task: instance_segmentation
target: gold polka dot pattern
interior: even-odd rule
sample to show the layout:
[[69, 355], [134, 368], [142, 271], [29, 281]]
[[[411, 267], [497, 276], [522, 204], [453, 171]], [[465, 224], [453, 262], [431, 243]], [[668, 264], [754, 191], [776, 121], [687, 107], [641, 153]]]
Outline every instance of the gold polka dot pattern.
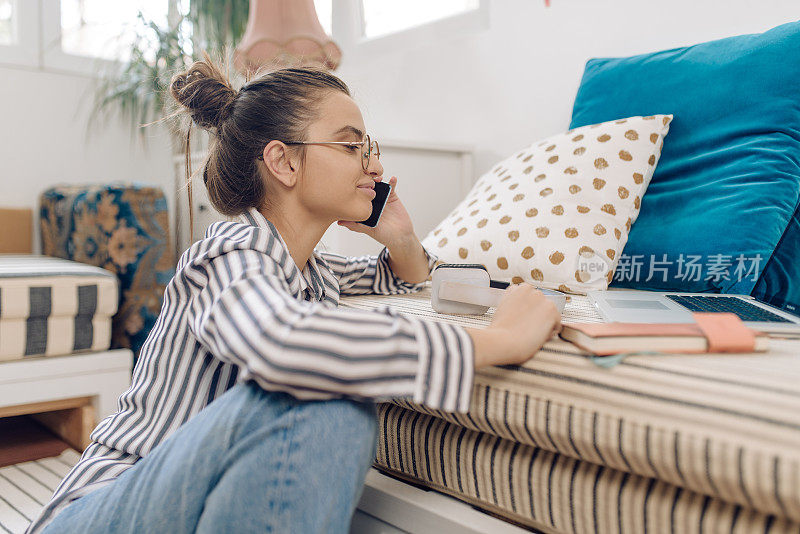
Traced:
[[637, 219], [645, 192], [655, 169], [672, 119], [671, 114], [645, 117], [633, 117], [582, 127], [538, 141], [500, 162], [478, 179], [470, 192], [422, 241], [424, 246], [446, 263], [480, 263], [486, 267], [492, 278], [513, 283], [531, 283], [537, 286], [581, 294], [593, 289], [607, 289], [631, 228]]

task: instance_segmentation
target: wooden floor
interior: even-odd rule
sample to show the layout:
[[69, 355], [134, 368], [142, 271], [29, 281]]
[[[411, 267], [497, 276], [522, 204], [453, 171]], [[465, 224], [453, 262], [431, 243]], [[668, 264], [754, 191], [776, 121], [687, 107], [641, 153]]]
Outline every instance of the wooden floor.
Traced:
[[[515, 533], [524, 531], [508, 523], [481, 513], [468, 505], [445, 495], [431, 491], [426, 492], [388, 477], [372, 469], [367, 477], [364, 495], [353, 519], [350, 534], [385, 534], [407, 532], [386, 522], [401, 517], [403, 524], [413, 525], [411, 530], [419, 532], [468, 532]], [[0, 468], [0, 534], [21, 534], [49, 500], [61, 480], [80, 458], [80, 454], [72, 449], [68, 449], [59, 455]], [[464, 529], [463, 521], [471, 523], [472, 529]], [[408, 519], [409, 514], [419, 516], [413, 520]]]
[[16, 534], [24, 532], [31, 521], [49, 500], [58, 484], [79, 459], [81, 455], [69, 447], [59, 455], [33, 461], [25, 462], [0, 468], [0, 533], [9, 533]]

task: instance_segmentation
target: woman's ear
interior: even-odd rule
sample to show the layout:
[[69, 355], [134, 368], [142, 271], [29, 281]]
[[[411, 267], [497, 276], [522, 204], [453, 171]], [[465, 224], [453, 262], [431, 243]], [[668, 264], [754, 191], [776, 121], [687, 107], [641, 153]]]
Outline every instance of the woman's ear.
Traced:
[[270, 172], [283, 183], [289, 187], [293, 186], [296, 180], [295, 172], [295, 168], [291, 160], [291, 155], [286, 144], [276, 140], [273, 140], [265, 146], [262, 154], [264, 163]]

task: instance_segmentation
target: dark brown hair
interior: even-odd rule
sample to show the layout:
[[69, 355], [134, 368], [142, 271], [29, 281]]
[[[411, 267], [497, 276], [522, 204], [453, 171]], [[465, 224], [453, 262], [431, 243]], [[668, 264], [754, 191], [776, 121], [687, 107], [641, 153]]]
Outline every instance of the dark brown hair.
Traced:
[[[309, 124], [318, 118], [316, 106], [329, 91], [340, 91], [350, 96], [350, 91], [343, 81], [320, 67], [295, 67], [258, 71], [238, 90], [234, 88], [220, 66], [204, 51], [204, 59], [196, 61], [185, 71], [174, 75], [169, 88], [171, 95], [189, 114], [191, 119], [186, 132], [186, 170], [190, 218], [190, 233], [193, 229], [191, 189], [190, 140], [192, 122], [212, 134], [209, 150], [203, 169], [203, 178], [210, 200], [217, 211], [226, 216], [239, 215], [251, 207], [260, 207], [266, 202], [266, 188], [257, 166], [257, 158], [270, 141], [304, 141]], [[306, 155], [301, 145], [299, 149], [302, 159]]]

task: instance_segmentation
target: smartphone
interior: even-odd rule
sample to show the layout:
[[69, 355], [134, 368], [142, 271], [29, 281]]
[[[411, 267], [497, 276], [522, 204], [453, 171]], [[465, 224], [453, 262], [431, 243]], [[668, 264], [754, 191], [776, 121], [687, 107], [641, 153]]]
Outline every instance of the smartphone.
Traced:
[[387, 183], [381, 182], [375, 182], [375, 188], [376, 196], [372, 200], [372, 212], [368, 219], [359, 222], [370, 227], [374, 227], [377, 225], [387, 200], [391, 190], [391, 186]]

